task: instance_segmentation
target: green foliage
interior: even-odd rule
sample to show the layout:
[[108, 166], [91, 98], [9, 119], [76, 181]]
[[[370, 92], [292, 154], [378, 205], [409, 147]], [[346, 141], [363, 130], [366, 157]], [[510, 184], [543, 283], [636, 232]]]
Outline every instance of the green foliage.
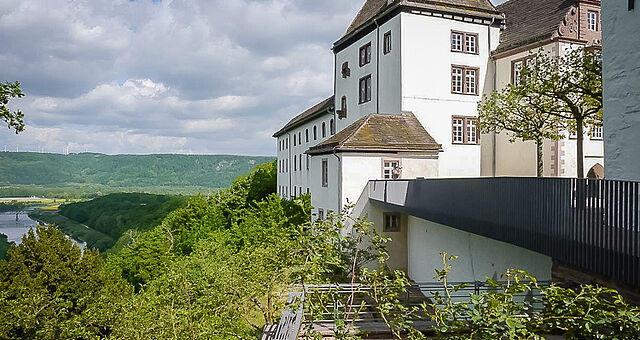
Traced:
[[6, 235], [2, 234], [0, 234], [0, 260], [6, 259], [5, 258], [6, 254], [9, 249], [11, 245], [12, 244], [8, 242], [8, 238]]
[[16, 134], [24, 130], [24, 114], [19, 110], [11, 112], [6, 106], [11, 98], [22, 98], [24, 95], [20, 88], [20, 83], [16, 81], [13, 83], [8, 82], [0, 83], [0, 120], [6, 122], [9, 129], [15, 129]]
[[66, 155], [30, 153], [0, 153], [0, 185], [5, 187], [0, 192], [0, 196], [46, 194], [50, 197], [85, 197], [116, 192], [176, 193], [175, 188], [186, 194], [206, 193], [229, 186], [235, 177], [249, 172], [257, 164], [273, 161], [271, 157], [225, 156], [207, 155], [109, 155], [87, 153]]
[[169, 213], [183, 206], [186, 202], [186, 197], [131, 193], [121, 193], [99, 197], [90, 201], [63, 205], [60, 208], [59, 214], [108, 235], [114, 239], [118, 239], [128, 229], [147, 230], [160, 224]]
[[0, 339], [93, 339], [102, 338], [110, 334], [124, 301], [130, 299], [131, 291], [119, 278], [103, 270], [102, 262], [97, 253], [89, 250], [83, 252], [68, 239], [63, 233], [52, 227], [38, 227], [35, 233], [31, 232], [24, 236], [21, 245], [13, 247], [9, 250], [7, 261], [0, 261]]
[[52, 212], [36, 210], [29, 213], [29, 217], [35, 220], [48, 225], [53, 225], [64, 232], [65, 234], [70, 235], [75, 239], [86, 243], [87, 247], [91, 249], [96, 249], [100, 251], [104, 251], [110, 248], [116, 241], [108, 235], [65, 217]]
[[596, 50], [581, 48], [565, 52], [561, 57], [554, 57], [542, 51], [536, 54], [535, 65], [522, 68], [520, 88], [527, 101], [527, 105], [531, 107], [537, 112], [554, 116], [560, 121], [562, 127], [566, 127], [577, 135], [577, 163], [578, 177], [584, 177], [583, 154], [583, 144], [585, 129], [591, 126], [602, 126], [602, 53]]
[[558, 129], [562, 127], [562, 121], [556, 116], [539, 107], [551, 105], [544, 102], [551, 99], [541, 96], [535, 96], [530, 93], [527, 84], [522, 82], [518, 85], [509, 85], [501, 90], [492, 92], [490, 96], [485, 96], [478, 106], [480, 130], [484, 133], [506, 131], [512, 143], [518, 139], [536, 142], [537, 152], [537, 177], [543, 177], [543, 169], [542, 144], [545, 139], [558, 140], [563, 138]]

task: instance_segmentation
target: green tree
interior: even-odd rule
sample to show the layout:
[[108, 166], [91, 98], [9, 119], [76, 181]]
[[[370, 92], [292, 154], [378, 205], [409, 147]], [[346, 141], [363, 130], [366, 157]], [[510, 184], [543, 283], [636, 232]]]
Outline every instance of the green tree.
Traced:
[[12, 244], [8, 242], [8, 238], [6, 235], [2, 234], [0, 234], [0, 260], [6, 259], [5, 258], [5, 256], [11, 245]]
[[119, 318], [122, 302], [130, 299], [132, 290], [118, 277], [104, 270], [101, 259], [96, 252], [89, 250], [82, 251], [60, 231], [51, 227], [38, 227], [35, 233], [31, 231], [24, 236], [21, 244], [10, 248], [7, 261], [0, 261], [0, 339], [94, 339], [108, 336]]
[[593, 49], [580, 48], [569, 51], [561, 57], [553, 57], [546, 53], [540, 52], [536, 54], [534, 66], [522, 67], [520, 90], [523, 95], [530, 100], [535, 111], [555, 116], [561, 121], [563, 127], [567, 127], [571, 132], [575, 132], [577, 137], [577, 174], [580, 179], [584, 177], [584, 145], [585, 128], [592, 126], [602, 126], [602, 57], [601, 52]]
[[24, 94], [20, 88], [20, 83], [16, 81], [13, 83], [8, 82], [4, 83], [0, 83], [0, 119], [6, 122], [9, 129], [14, 129], [16, 133], [22, 132], [24, 130], [23, 113], [19, 110], [11, 112], [6, 106], [11, 98], [20, 98], [24, 96]]
[[536, 145], [537, 177], [543, 177], [544, 166], [543, 153], [543, 143], [544, 139], [558, 140], [562, 138], [559, 132], [561, 121], [555, 116], [539, 108], [546, 105], [543, 101], [548, 100], [547, 97], [530, 95], [526, 86], [510, 84], [502, 90], [492, 92], [490, 96], [484, 98], [478, 105], [480, 130], [484, 133], [499, 133], [505, 130], [509, 135], [512, 143], [519, 139], [526, 141], [534, 141]]

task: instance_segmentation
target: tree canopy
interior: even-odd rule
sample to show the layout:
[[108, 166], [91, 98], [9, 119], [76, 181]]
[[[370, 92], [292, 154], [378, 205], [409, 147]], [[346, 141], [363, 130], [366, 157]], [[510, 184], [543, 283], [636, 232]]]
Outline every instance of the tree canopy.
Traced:
[[11, 98], [20, 98], [24, 96], [24, 94], [20, 88], [20, 83], [16, 81], [12, 83], [8, 82], [0, 83], [0, 119], [6, 123], [9, 129], [13, 129], [17, 133], [24, 131], [24, 115], [20, 110], [12, 111], [7, 108], [7, 106]]

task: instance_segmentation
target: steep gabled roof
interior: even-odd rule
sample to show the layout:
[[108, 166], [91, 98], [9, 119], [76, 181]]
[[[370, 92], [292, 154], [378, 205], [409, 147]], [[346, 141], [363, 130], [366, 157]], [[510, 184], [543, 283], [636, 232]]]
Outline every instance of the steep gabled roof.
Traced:
[[287, 131], [308, 121], [320, 115], [325, 113], [331, 109], [334, 105], [334, 96], [331, 96], [303, 112], [292, 119], [283, 127], [275, 133], [274, 133], [273, 137], [277, 137], [281, 135]]
[[365, 152], [425, 152], [437, 154], [442, 148], [424, 128], [412, 113], [404, 113], [402, 114], [370, 114], [360, 119], [325, 141], [308, 149], [307, 154], [322, 154], [336, 151], [347, 152], [354, 152], [358, 151]]
[[383, 11], [387, 6], [387, 0], [366, 0], [363, 6], [347, 29], [344, 35], [348, 35], [353, 32], [359, 27], [367, 22]]
[[510, 0], [496, 7], [506, 15], [506, 29], [502, 32], [500, 44], [495, 52], [498, 53], [523, 46], [540, 41], [551, 39], [557, 31], [573, 5], [575, 4], [575, 0]]

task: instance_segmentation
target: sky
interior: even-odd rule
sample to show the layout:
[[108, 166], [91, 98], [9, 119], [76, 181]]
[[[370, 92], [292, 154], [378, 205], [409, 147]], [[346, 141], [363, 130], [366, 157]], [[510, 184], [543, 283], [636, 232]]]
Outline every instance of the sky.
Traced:
[[140, 154], [161, 153], [274, 155], [276, 147], [272, 134], [294, 116], [332, 94], [333, 84], [333, 56], [330, 47], [344, 32], [364, 0], [0, 0], [0, 82], [19, 80], [26, 97], [10, 102], [9, 108], [20, 109], [25, 115], [26, 130], [18, 135], [0, 125], [0, 150], [58, 152], [95, 152], [111, 154]]

